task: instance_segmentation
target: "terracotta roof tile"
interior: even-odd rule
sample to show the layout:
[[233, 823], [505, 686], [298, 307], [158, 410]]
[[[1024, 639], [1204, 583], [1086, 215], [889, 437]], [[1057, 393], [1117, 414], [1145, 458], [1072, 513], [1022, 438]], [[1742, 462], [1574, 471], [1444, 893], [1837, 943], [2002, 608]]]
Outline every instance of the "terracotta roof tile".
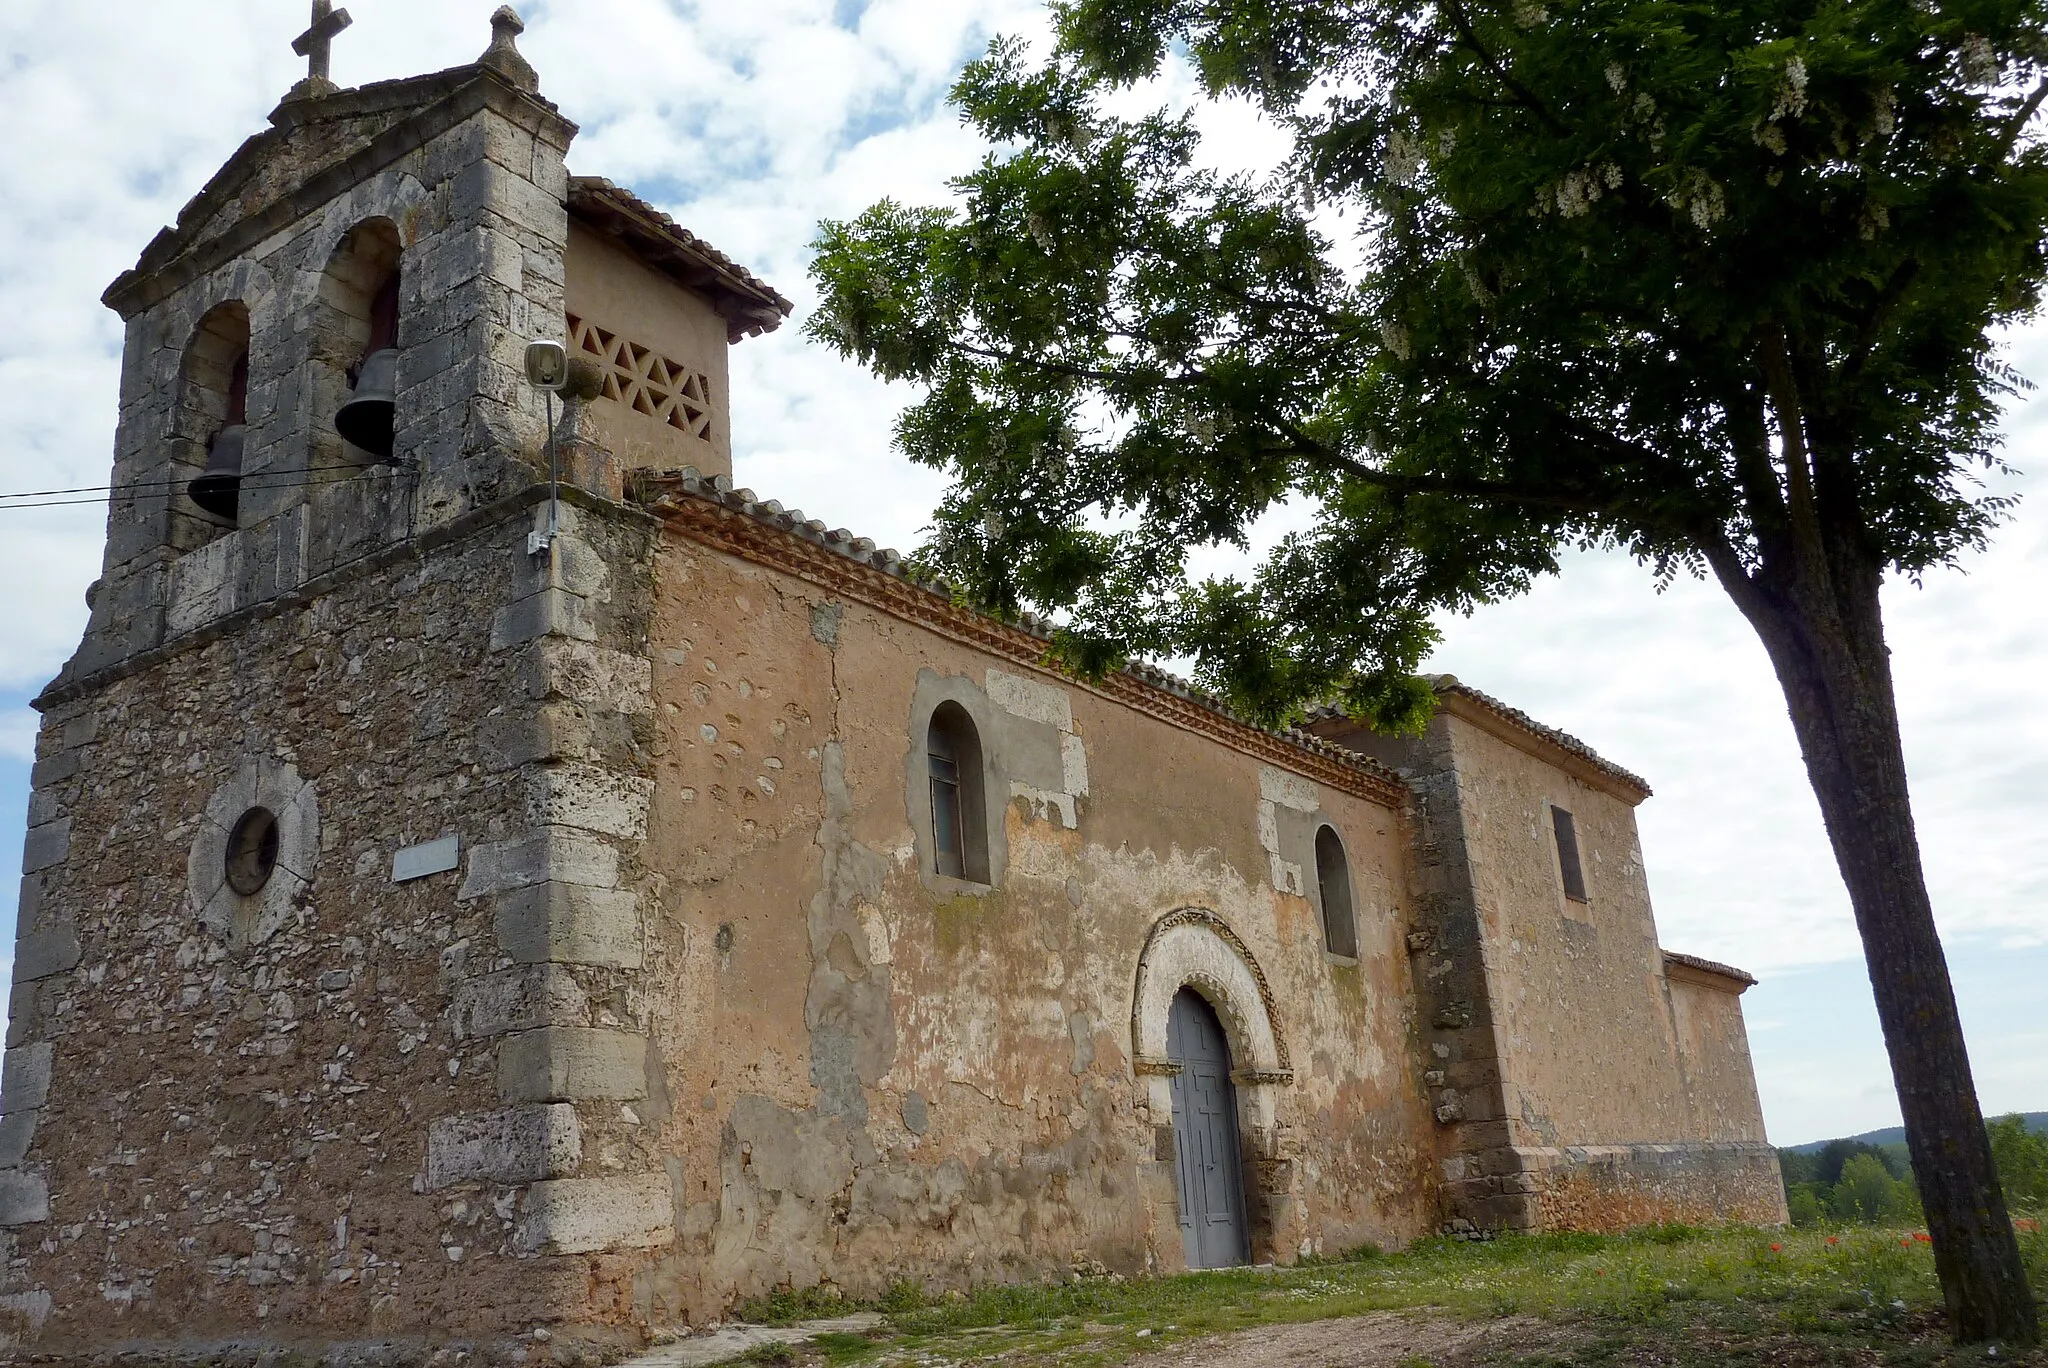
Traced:
[[1754, 976], [1740, 969], [1718, 962], [1664, 949], [1662, 955], [1666, 962], [1679, 964], [1697, 970], [1726, 977], [1748, 985], [1755, 985], [1758, 981]]
[[627, 190], [602, 177], [572, 176], [569, 182], [569, 208], [572, 216], [621, 241], [634, 254], [682, 284], [709, 297], [727, 321], [730, 341], [772, 331], [792, 312], [793, 303], [754, 274], [684, 228], [666, 214]]

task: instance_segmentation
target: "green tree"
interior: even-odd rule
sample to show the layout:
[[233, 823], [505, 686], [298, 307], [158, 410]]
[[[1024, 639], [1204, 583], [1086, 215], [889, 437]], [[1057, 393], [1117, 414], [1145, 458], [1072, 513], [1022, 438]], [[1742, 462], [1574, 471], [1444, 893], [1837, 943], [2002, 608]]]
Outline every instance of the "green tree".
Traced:
[[[1622, 547], [1663, 577], [1714, 578], [1753, 626], [1776, 670], [1860, 930], [1954, 1332], [1961, 1339], [2035, 1340], [2035, 1311], [2000, 1194], [1919, 859], [1879, 601], [1885, 576], [1917, 577], [1980, 545], [2006, 509], [1975, 482], [1996, 458], [1996, 416], [2015, 381], [1994, 355], [1993, 329], [2034, 311], [2043, 275], [2048, 162], [2030, 134], [2048, 38], [2040, 0], [1055, 0], [1059, 47], [1040, 65], [1006, 42], [963, 73], [953, 97], [992, 146], [947, 209], [883, 204], [819, 232], [813, 336], [924, 392], [897, 429], [905, 451], [954, 475], [925, 556], [986, 608], [1053, 614], [1056, 652], [1084, 672], [1139, 654], [1192, 654], [1202, 680], [1240, 708], [1276, 721], [1324, 699], [1389, 729], [1420, 725], [1431, 695], [1413, 673], [1433, 640], [1430, 617], [1521, 591], [1572, 545]], [[1188, 114], [1117, 115], [1108, 97], [1159, 70], [1169, 52], [1185, 52], [1211, 97], [1252, 100], [1293, 137], [1293, 154], [1264, 179], [1203, 170]], [[1319, 511], [1248, 577], [1189, 581], [1189, 548], [1244, 541], [1255, 518], [1296, 495]], [[1317, 201], [1349, 216], [1363, 268], [1348, 274], [1310, 218]]]
[[1867, 1152], [1854, 1155], [1843, 1165], [1840, 1178], [1833, 1188], [1827, 1205], [1836, 1220], [1871, 1224], [1910, 1221], [1919, 1214], [1913, 1184], [1904, 1178], [1895, 1177], [1877, 1154]]
[[2012, 1206], [2032, 1211], [2048, 1211], [2048, 1133], [2030, 1130], [2023, 1116], [2011, 1114], [1989, 1123], [1989, 1137], [1997, 1169], [2005, 1195]]

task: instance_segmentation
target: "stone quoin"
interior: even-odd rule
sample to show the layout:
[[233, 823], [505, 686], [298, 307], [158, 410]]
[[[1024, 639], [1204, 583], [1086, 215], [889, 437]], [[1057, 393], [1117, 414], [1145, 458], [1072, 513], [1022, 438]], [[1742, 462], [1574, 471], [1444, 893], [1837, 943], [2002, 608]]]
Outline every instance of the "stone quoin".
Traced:
[[[627, 190], [564, 168], [575, 127], [542, 95], [507, 8], [475, 65], [343, 90], [327, 77], [326, 51], [348, 16], [323, 3], [301, 43], [309, 74], [104, 296], [127, 324], [106, 551], [80, 648], [41, 696], [0, 1110], [0, 1341], [17, 1362], [243, 1362], [281, 1351], [345, 1362], [580, 1362], [728, 1315], [742, 1299], [825, 1283], [865, 1298], [906, 1277], [934, 1290], [1059, 1275], [1079, 1262], [1136, 1275], [1224, 1257], [1283, 1262], [1426, 1235], [1784, 1218], [1776, 1161], [1764, 1137], [1739, 1002], [1747, 975], [1659, 948], [1633, 813], [1648, 787], [1576, 742], [1447, 677], [1426, 735], [1386, 738], [1334, 713], [1285, 734], [1256, 728], [1150, 666], [1087, 682], [1049, 670], [1041, 624], [984, 618], [875, 544], [734, 486], [728, 349], [785, 321], [787, 299]], [[576, 361], [554, 435], [564, 481], [551, 544], [544, 398], [523, 379], [532, 338], [564, 339]], [[343, 404], [383, 406], [390, 452], [353, 447], [333, 422]], [[1206, 1043], [1192, 1071], [1168, 1028], [1177, 998]]]

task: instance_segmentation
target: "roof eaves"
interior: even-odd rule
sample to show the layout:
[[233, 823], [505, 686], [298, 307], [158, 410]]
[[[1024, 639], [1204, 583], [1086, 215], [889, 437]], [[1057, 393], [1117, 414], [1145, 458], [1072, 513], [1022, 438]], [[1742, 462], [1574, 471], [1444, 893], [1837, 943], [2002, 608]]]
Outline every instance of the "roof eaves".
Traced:
[[[728, 476], [703, 476], [694, 467], [674, 471], [637, 473], [630, 498], [645, 505], [679, 494], [736, 512], [754, 521], [891, 576], [958, 608], [956, 587], [942, 578], [920, 576], [901, 553], [843, 529], [828, 529], [826, 524], [771, 500], [761, 501], [751, 489], [734, 489]], [[1405, 795], [1407, 783], [1396, 771], [1373, 759], [1296, 728], [1275, 729], [1258, 724], [1232, 711], [1219, 699], [1156, 665], [1140, 661], [1127, 666], [1118, 673], [1154, 692], [1166, 694], [1200, 708], [1236, 726], [1249, 729], [1330, 764], [1354, 772], [1378, 789]], [[1010, 623], [967, 608], [982, 622], [1027, 634], [1049, 644], [1056, 625], [1027, 611]]]
[[1453, 697], [1465, 700], [1529, 736], [1547, 743], [1587, 764], [1607, 778], [1636, 791], [1639, 801], [1650, 796], [1653, 790], [1643, 778], [1603, 757], [1585, 742], [1561, 730], [1540, 723], [1528, 714], [1458, 680], [1455, 676], [1445, 674], [1430, 677], [1430, 683], [1440, 698]]
[[1753, 986], [1760, 980], [1745, 971], [1726, 964], [1670, 950], [1661, 950], [1662, 955], [1667, 967], [1675, 965], [1708, 975], [1731, 980], [1744, 986]]
[[569, 208], [572, 215], [625, 242], [630, 250], [682, 284], [709, 296], [727, 322], [729, 342], [775, 330], [793, 310], [793, 304], [763, 280], [630, 191], [602, 177], [572, 176], [569, 182]]

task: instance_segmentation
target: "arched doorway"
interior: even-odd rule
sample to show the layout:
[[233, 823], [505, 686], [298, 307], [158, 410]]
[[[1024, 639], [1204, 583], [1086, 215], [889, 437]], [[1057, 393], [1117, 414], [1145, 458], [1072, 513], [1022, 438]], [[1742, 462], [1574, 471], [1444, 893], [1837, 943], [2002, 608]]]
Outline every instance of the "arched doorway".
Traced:
[[1215, 1012], [1201, 995], [1185, 986], [1175, 994], [1168, 1016], [1167, 1047], [1169, 1060], [1180, 1067], [1171, 1079], [1172, 1117], [1180, 1195], [1180, 1224], [1189, 1268], [1230, 1267], [1250, 1262], [1236, 1098], [1227, 1036]]

